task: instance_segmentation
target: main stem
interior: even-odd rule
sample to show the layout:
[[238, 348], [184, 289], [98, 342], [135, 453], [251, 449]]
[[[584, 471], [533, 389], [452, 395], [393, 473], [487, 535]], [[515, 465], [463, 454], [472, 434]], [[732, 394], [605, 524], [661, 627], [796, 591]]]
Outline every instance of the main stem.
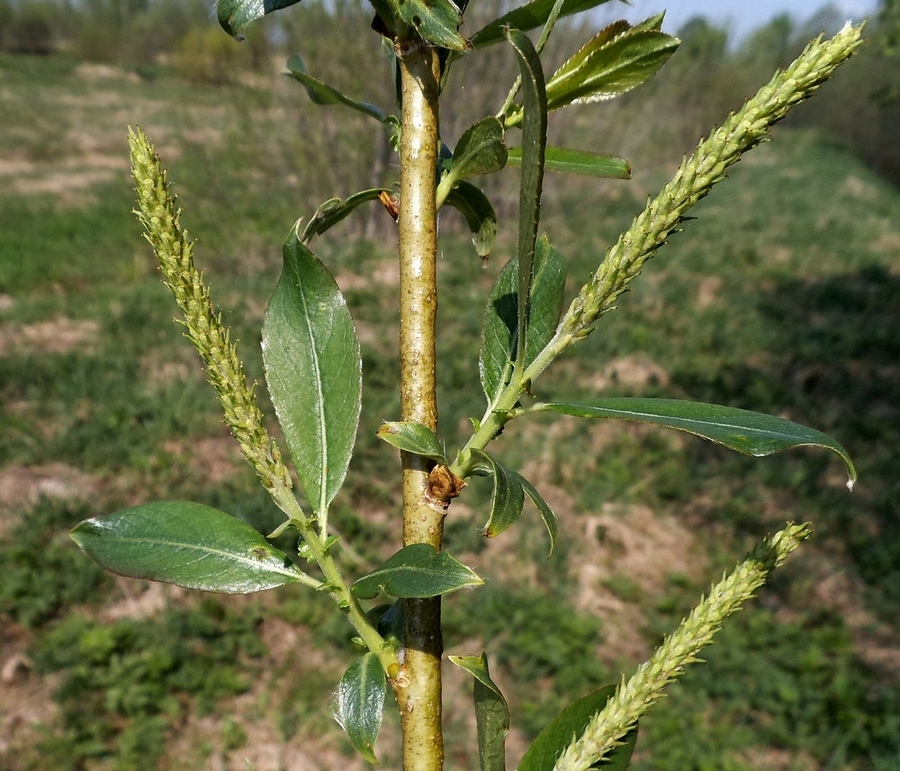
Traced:
[[[435, 186], [439, 140], [438, 103], [439, 64], [436, 51], [417, 38], [397, 44], [402, 90], [401, 177], [399, 225], [401, 405], [402, 420], [417, 422], [437, 431], [435, 379], [435, 325], [437, 306], [436, 275], [437, 236]], [[400, 675], [393, 680], [401, 715], [403, 771], [441, 771], [443, 764], [441, 661], [442, 649], [440, 597], [405, 600], [404, 656]], [[403, 452], [403, 545], [426, 543], [441, 549], [444, 514], [426, 504], [431, 461]]]

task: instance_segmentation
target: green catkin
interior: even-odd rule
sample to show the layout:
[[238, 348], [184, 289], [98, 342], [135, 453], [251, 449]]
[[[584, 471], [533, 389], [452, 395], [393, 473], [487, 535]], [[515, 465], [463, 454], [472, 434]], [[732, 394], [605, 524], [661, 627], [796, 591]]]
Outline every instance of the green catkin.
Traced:
[[603, 709], [590, 722], [583, 733], [559, 756], [553, 771], [586, 771], [621, 743], [622, 738], [660, 697], [665, 686], [681, 675], [688, 664], [698, 661], [698, 653], [709, 644], [728, 616], [739, 610], [765, 582], [772, 571], [781, 565], [810, 533], [809, 525], [789, 523], [786, 528], [760, 544], [728, 575], [712, 588], [673, 634], [666, 638], [650, 659], [639, 667], [629, 681], [622, 683]]

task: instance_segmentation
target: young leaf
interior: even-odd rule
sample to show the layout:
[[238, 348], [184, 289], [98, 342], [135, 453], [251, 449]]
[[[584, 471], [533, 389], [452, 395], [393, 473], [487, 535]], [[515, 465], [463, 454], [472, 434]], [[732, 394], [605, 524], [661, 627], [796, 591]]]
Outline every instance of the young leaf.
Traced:
[[[483, 318], [482, 337], [479, 365], [482, 384], [489, 403], [493, 402], [507, 383], [512, 372], [512, 363], [517, 355], [517, 327], [519, 314], [518, 293], [518, 266], [515, 257], [501, 271], [490, 293]], [[553, 336], [563, 306], [566, 272], [563, 256], [542, 236], [536, 244], [525, 356], [525, 367], [529, 364]]]
[[509, 732], [510, 718], [507, 702], [490, 676], [486, 654], [478, 656], [448, 656], [451, 662], [474, 676], [474, 701], [479, 750], [480, 771], [505, 771], [505, 739]]
[[[626, 180], [631, 178], [631, 164], [626, 160], [621, 158], [572, 149], [548, 146], [545, 155], [545, 170], [568, 173], [572, 173], [603, 178], [621, 179]], [[508, 166], [521, 166], [522, 151], [520, 147], [514, 147], [508, 149]]]
[[450, 0], [399, 0], [399, 12], [402, 19], [407, 25], [414, 27], [424, 40], [444, 48], [456, 51], [463, 51], [471, 49], [471, 44], [457, 32], [462, 20], [458, 7]]
[[301, 482], [310, 504], [321, 520], [345, 478], [354, 443], [361, 407], [361, 358], [358, 340], [346, 303], [330, 273], [321, 261], [299, 241], [293, 229], [284, 245], [284, 268], [267, 309], [262, 335], [263, 358], [269, 391]]
[[520, 475], [507, 469], [496, 462], [490, 455], [483, 451], [477, 450], [472, 453], [477, 462], [476, 469], [482, 473], [491, 476], [493, 480], [493, 487], [489, 519], [482, 530], [483, 534], [488, 537], [495, 537], [513, 525], [522, 513], [524, 502], [524, 490], [519, 481]]
[[[503, 27], [509, 27], [523, 31], [527, 31], [542, 25], [548, 20], [556, 0], [533, 0], [501, 16], [483, 28], [472, 37], [471, 42], [477, 49], [503, 40]], [[565, 17], [589, 10], [610, 0], [565, 0], [559, 15], [559, 19]]]
[[265, 15], [295, 4], [300, 0], [249, 0], [219, 0], [217, 6], [217, 14], [218, 20], [223, 29], [231, 35], [237, 37], [240, 30]]
[[376, 653], [370, 652], [352, 663], [343, 675], [336, 693], [333, 713], [334, 717], [344, 730], [356, 750], [370, 763], [374, 764], [378, 763], [373, 751], [382, 723], [387, 684], [384, 671]]
[[632, 28], [624, 22], [617, 22], [602, 30], [556, 71], [547, 83], [547, 102], [550, 111], [575, 102], [584, 103], [618, 96], [643, 83], [655, 73], [674, 52], [680, 43], [678, 39], [661, 32], [662, 13]]
[[519, 201], [519, 218], [517, 255], [519, 276], [518, 287], [519, 306], [518, 311], [518, 322], [517, 359], [521, 361], [524, 357], [527, 341], [527, 322], [528, 318], [535, 244], [539, 219], [547, 125], [547, 103], [544, 78], [540, 60], [529, 38], [519, 30], [508, 29], [505, 34], [516, 51], [522, 80], [523, 97], [522, 144], [522, 166]]
[[467, 178], [494, 172], [504, 167], [507, 159], [507, 150], [504, 144], [504, 131], [501, 122], [495, 117], [489, 116], [470, 127], [461, 136], [453, 153], [452, 164], [447, 178], [451, 180], [450, 185]]
[[462, 213], [473, 236], [473, 241], [477, 254], [483, 258], [488, 256], [493, 248], [497, 230], [497, 219], [495, 211], [489, 200], [481, 190], [469, 182], [463, 181], [453, 186], [447, 195], [445, 203], [455, 208]]
[[[616, 690], [616, 686], [610, 685], [599, 689], [574, 702], [562, 710], [542, 731], [527, 750], [518, 767], [518, 771], [552, 771], [557, 760], [562, 753], [571, 743], [573, 739], [581, 736], [592, 717], [600, 711]], [[624, 771], [628, 768], [637, 738], [638, 729], [634, 728], [623, 738], [623, 743], [618, 747], [598, 766], [590, 766], [605, 771]]]
[[387, 422], [378, 429], [377, 436], [386, 442], [404, 451], [431, 459], [443, 465], [448, 465], [443, 449], [433, 431], [424, 425], [411, 421], [405, 422]]
[[315, 104], [326, 105], [340, 104], [367, 115], [384, 124], [389, 124], [397, 119], [387, 115], [380, 109], [373, 105], [355, 100], [349, 97], [331, 86], [308, 75], [306, 69], [304, 61], [300, 54], [295, 54], [287, 60], [287, 74], [302, 83], [305, 87], [309, 97]]
[[513, 471], [512, 473], [525, 492], [538, 510], [548, 532], [550, 544], [548, 559], [553, 553], [558, 532], [558, 521], [554, 512], [546, 501], [532, 484], [520, 474]]
[[358, 192], [344, 200], [337, 198], [332, 198], [320, 205], [313, 216], [305, 226], [299, 238], [301, 244], [307, 245], [314, 235], [320, 235], [345, 218], [357, 207], [366, 201], [379, 200], [381, 193], [389, 192], [389, 188], [374, 188]]
[[381, 591], [394, 596], [406, 598], [423, 598], [439, 596], [467, 586], [483, 585], [483, 580], [476, 573], [445, 552], [438, 552], [429, 544], [417, 543], [405, 547], [393, 555], [376, 570], [356, 581], [351, 588], [355, 595], [363, 599], [372, 599]]
[[736, 408], [682, 400], [621, 397], [574, 403], [550, 403], [535, 405], [534, 411], [550, 410], [575, 417], [621, 419], [657, 424], [691, 433], [745, 454], [760, 457], [801, 446], [819, 446], [833, 451], [843, 459], [849, 475], [848, 487], [852, 488], [856, 478], [856, 469], [846, 450], [836, 441], [824, 433], [781, 418]]
[[284, 553], [274, 548], [251, 526], [222, 511], [196, 503], [181, 501], [159, 501], [122, 510], [110, 515], [85, 520], [72, 530], [71, 537], [82, 549], [107, 570], [128, 577], [173, 583], [183, 587], [221, 593], [242, 594], [261, 591], [297, 581], [314, 585], [318, 583], [295, 567]]

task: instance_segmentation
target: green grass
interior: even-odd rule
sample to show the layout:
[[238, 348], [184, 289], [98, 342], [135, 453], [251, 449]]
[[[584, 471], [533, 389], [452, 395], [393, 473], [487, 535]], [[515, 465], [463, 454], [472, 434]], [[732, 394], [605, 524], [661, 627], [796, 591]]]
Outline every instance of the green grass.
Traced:
[[[499, 457], [551, 493], [563, 519], [563, 536], [552, 561], [539, 519], [529, 508], [517, 530], [488, 543], [477, 531], [487, 519], [488, 486], [475, 479], [447, 519], [447, 548], [474, 564], [489, 585], [447, 599], [447, 644], [483, 647], [509, 691], [514, 725], [533, 736], [567, 700], [618, 677], [606, 662], [623, 658], [605, 644], [608, 624], [576, 608], [579, 560], [616, 553], [611, 544], [583, 538], [588, 519], [615, 501], [614, 517], [638, 505], [675, 520], [695, 539], [691, 576], [676, 576], [662, 589], [621, 568], [596, 586], [624, 604], [649, 645], [671, 629], [708, 583], [761, 535], [788, 519], [812, 519], [816, 536], [763, 594], [761, 605], [739, 615], [706, 657], [644, 723], [637, 769], [768, 769], [765, 752], [775, 752], [783, 768], [885, 769], [897, 767], [899, 676], [866, 656], [874, 639], [896, 646], [900, 637], [900, 541], [897, 537], [900, 406], [900, 289], [896, 267], [900, 196], [840, 148], [813, 133], [782, 130], [706, 200], [595, 332], [534, 385], [539, 398], [635, 393], [706, 400], [783, 415], [832, 433], [849, 449], [860, 467], [860, 484], [848, 495], [839, 461], [819, 451], [800, 451], [762, 461], [739, 457], [694, 438], [622, 425], [536, 419], [511, 424], [495, 446]], [[13, 342], [0, 362], [0, 471], [65, 464], [93, 476], [98, 492], [86, 503], [43, 500], [3, 514], [11, 523], [0, 531], [0, 619], [24, 644], [40, 674], [57, 673], [59, 715], [11, 768], [166, 768], [176, 761], [159, 748], [179, 739], [188, 716], [216, 710], [262, 675], [259, 613], [303, 631], [297, 650], [281, 654], [251, 713], [227, 715], [214, 738], [198, 738], [198, 747], [239, 755], [253, 719], [273, 720], [284, 743], [332, 733], [328, 694], [355, 651], [349, 630], [323, 597], [296, 588], [266, 595], [261, 610], [219, 599], [179, 600], [163, 615], [102, 623], [101, 610], [124, 591], [67, 541], [67, 529], [80, 518], [154, 498], [189, 498], [230, 511], [267, 533], [279, 521], [277, 512], [248, 469], [216, 454], [228, 441], [215, 404], [132, 218], [130, 184], [121, 163], [99, 182], [77, 192], [28, 194], [0, 188], [0, 292], [13, 300], [0, 307], [0, 333]], [[62, 169], [85, 170], [82, 152], [60, 136], [86, 136], [85, 105], [92, 105], [96, 154], [125, 158], [124, 123], [141, 123], [159, 143], [217, 302], [234, 332], [252, 378], [262, 381], [258, 325], [280, 267], [280, 243], [292, 222], [330, 196], [367, 186], [362, 160], [332, 182], [294, 137], [297, 116], [313, 125], [320, 115], [297, 90], [201, 89], [161, 72], [151, 81], [87, 80], [70, 59], [4, 57], [0, 61], [9, 106], [0, 133], [0, 149], [30, 164], [24, 176], [39, 181]], [[397, 288], [388, 280], [346, 292], [363, 340], [364, 412], [350, 478], [335, 504], [334, 523], [357, 552], [341, 557], [351, 573], [362, 572], [396, 548], [399, 463], [394, 452], [374, 435], [381, 421], [399, 418], [394, 331]], [[498, 249], [484, 270], [453, 215], [442, 220], [439, 368], [442, 436], [452, 452], [483, 408], [476, 367], [483, 298], [512, 249], [514, 223], [503, 222]], [[628, 190], [663, 175], [633, 158], [639, 182], [599, 185], [579, 180], [570, 191], [551, 181], [545, 227], [568, 261], [572, 294], [643, 203]], [[366, 276], [392, 261], [392, 237], [341, 243], [353, 221], [312, 243], [336, 276]], [[22, 342], [21, 329], [59, 319], [97, 322], [96, 335], [60, 353]], [[843, 571], [851, 596], [828, 596], [816, 583]], [[474, 768], [474, 749], [463, 745], [449, 754], [449, 768]], [[351, 121], [332, 130], [336, 148], [347, 147], [360, 128]], [[634, 379], [635, 361], [663, 375]], [[840, 619], [850, 607], [867, 623]]]

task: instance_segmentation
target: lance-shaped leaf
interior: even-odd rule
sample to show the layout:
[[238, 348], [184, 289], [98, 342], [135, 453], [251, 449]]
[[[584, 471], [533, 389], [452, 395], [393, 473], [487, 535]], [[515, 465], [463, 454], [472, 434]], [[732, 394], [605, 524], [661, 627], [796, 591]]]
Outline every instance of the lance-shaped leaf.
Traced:
[[[501, 41], [503, 37], [503, 28], [507, 27], [527, 31], [542, 25], [548, 20], [556, 0], [533, 0], [500, 17], [483, 28], [472, 37], [471, 42], [477, 49]], [[610, 0], [565, 0], [558, 18], [570, 16], [594, 8]]]
[[218, 20], [223, 29], [231, 35], [237, 37], [239, 32], [249, 24], [272, 12], [288, 7], [300, 1], [298, 0], [219, 0], [217, 6], [217, 14]]
[[181, 501], [161, 501], [125, 509], [110, 515], [85, 520], [73, 529], [70, 537], [106, 570], [128, 577], [173, 583], [183, 587], [221, 593], [242, 594], [261, 591], [297, 581], [313, 585], [319, 583], [298, 569], [284, 553], [274, 548], [251, 526], [222, 511], [196, 503]]
[[505, 739], [509, 732], [510, 720], [508, 705], [500, 690], [490, 677], [486, 653], [479, 656], [448, 656], [451, 662], [474, 676], [474, 703], [479, 751], [480, 771], [505, 771]]
[[497, 230], [497, 218], [494, 208], [483, 192], [477, 187], [469, 182], [463, 181], [455, 185], [449, 192], [445, 200], [446, 204], [452, 206], [462, 213], [473, 236], [473, 241], [477, 254], [483, 258], [488, 256], [493, 248]]
[[[631, 178], [631, 166], [629, 162], [622, 158], [594, 153], [580, 150], [548, 146], [545, 155], [545, 170], [583, 175], [604, 178], [621, 179], [626, 180]], [[520, 166], [522, 161], [522, 150], [519, 146], [508, 149], [508, 166]]]
[[270, 394], [303, 488], [314, 511], [322, 518], [345, 478], [354, 443], [361, 407], [361, 360], [359, 344], [346, 303], [335, 281], [323, 263], [299, 241], [293, 229], [285, 243], [283, 271], [267, 309], [262, 335], [263, 358]]
[[[489, 295], [484, 315], [479, 365], [482, 385], [489, 403], [493, 402], [508, 382], [517, 353], [519, 306], [518, 300], [519, 272], [515, 257], [501, 271]], [[541, 236], [536, 245], [526, 339], [525, 366], [529, 365], [553, 336], [563, 306], [566, 272], [564, 260], [560, 252], [552, 246], [546, 236]]]
[[363, 599], [372, 599], [381, 591], [394, 596], [406, 598], [423, 598], [439, 596], [467, 586], [483, 585], [483, 580], [477, 574], [444, 551], [438, 552], [429, 544], [417, 543], [405, 547], [393, 555], [377, 569], [354, 583], [352, 589], [354, 594]]
[[855, 466], [844, 447], [824, 433], [781, 418], [736, 408], [682, 400], [621, 397], [592, 400], [588, 402], [538, 404], [533, 407], [534, 412], [548, 410], [578, 417], [616, 419], [623, 419], [660, 425], [691, 433], [745, 454], [759, 457], [802, 446], [819, 446], [833, 451], [843, 459], [849, 475], [848, 487], [852, 488], [856, 478]]
[[519, 475], [497, 463], [494, 458], [484, 451], [477, 450], [472, 453], [477, 463], [475, 467], [476, 473], [489, 475], [493, 481], [493, 487], [489, 519], [481, 531], [488, 537], [494, 537], [505, 531], [515, 523], [521, 514], [524, 506], [524, 490], [519, 481]]
[[450, 0], [398, 0], [400, 17], [408, 25], [415, 28], [424, 40], [444, 48], [456, 51], [464, 51], [471, 49], [471, 44], [457, 32], [462, 20], [459, 8]]
[[523, 360], [527, 342], [527, 329], [535, 245], [539, 219], [547, 125], [547, 105], [544, 77], [540, 60], [529, 38], [520, 31], [510, 28], [505, 33], [516, 52], [522, 80], [523, 100], [522, 141], [522, 167], [520, 184], [518, 242], [517, 252], [519, 276], [518, 285], [518, 360]]
[[553, 554], [558, 533], [558, 521], [556, 516], [552, 509], [540, 493], [530, 482], [517, 472], [512, 473], [525, 492], [537, 509], [543, 521], [548, 533], [550, 542], [550, 546], [548, 558]]
[[389, 192], [389, 188], [374, 188], [361, 191], [345, 199], [335, 198], [330, 199], [320, 205], [313, 216], [305, 226], [299, 238], [301, 244], [307, 245], [314, 235], [320, 235], [345, 218], [358, 206], [368, 201], [379, 200], [382, 193]]
[[[609, 698], [614, 694], [616, 686], [610, 685], [599, 689], [574, 702], [561, 711], [542, 731], [527, 750], [518, 767], [518, 771], [552, 771], [558, 758], [574, 739], [580, 737], [593, 716], [602, 710]], [[605, 771], [625, 771], [629, 766], [637, 738], [638, 729], [634, 727], [623, 739], [623, 744], [618, 747], [597, 766], [590, 766]]]
[[368, 763], [377, 764], [374, 748], [382, 723], [387, 685], [384, 670], [375, 652], [370, 652], [353, 662], [345, 672], [336, 691], [333, 712], [334, 717], [347, 734], [354, 747]]
[[396, 118], [385, 114], [381, 109], [368, 103], [355, 100], [329, 85], [307, 74], [305, 63], [301, 55], [295, 54], [289, 58], [286, 65], [288, 74], [303, 84], [311, 100], [315, 103], [321, 105], [327, 105], [340, 104], [367, 115], [384, 124], [391, 124], [396, 122]]
[[460, 138], [454, 151], [449, 172], [441, 182], [442, 186], [452, 187], [458, 181], [480, 175], [492, 173], [504, 167], [507, 159], [507, 150], [504, 143], [504, 129], [499, 119], [490, 115], [468, 128]]
[[624, 22], [617, 22], [602, 30], [556, 71], [547, 83], [547, 104], [551, 110], [576, 102], [584, 103], [618, 96], [643, 83], [657, 71], [674, 52], [680, 43], [678, 39], [661, 32], [659, 28], [664, 17], [660, 14], [633, 28]]
[[447, 461], [442, 447], [434, 432], [428, 427], [413, 421], [387, 422], [379, 428], [376, 433], [379, 438], [403, 451], [431, 459], [443, 465], [447, 465]]

